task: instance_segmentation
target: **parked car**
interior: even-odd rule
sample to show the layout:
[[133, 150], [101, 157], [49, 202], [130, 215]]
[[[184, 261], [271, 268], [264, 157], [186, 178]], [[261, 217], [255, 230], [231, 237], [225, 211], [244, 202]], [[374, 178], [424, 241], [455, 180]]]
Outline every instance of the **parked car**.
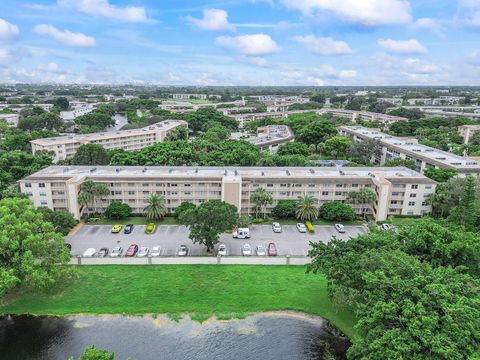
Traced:
[[218, 248], [217, 254], [219, 255], [217, 256], [227, 256], [227, 248], [225, 244], [220, 244]]
[[156, 246], [152, 247], [152, 248], [150, 253], [152, 257], [159, 257], [161, 254], [161, 247], [159, 246]]
[[282, 232], [282, 228], [280, 224], [278, 222], [274, 222], [272, 225], [272, 228], [273, 232], [277, 233], [281, 233]]
[[233, 238], [243, 239], [247, 239], [250, 238], [250, 233], [249, 228], [237, 228], [233, 233]]
[[121, 230], [123, 226], [120, 224], [117, 224], [113, 225], [113, 226], [111, 230], [112, 233], [119, 233]]
[[148, 256], [149, 252], [149, 248], [147, 247], [140, 247], [137, 254], [137, 257], [144, 257]]
[[255, 254], [258, 256], [266, 256], [266, 253], [265, 248], [261, 245], [257, 245], [255, 248]]
[[242, 251], [242, 256], [250, 256], [252, 255], [251, 246], [249, 244], [245, 244], [242, 246], [241, 253]]
[[389, 231], [387, 230], [391, 230], [392, 226], [391, 224], [385, 223], [381, 225], [382, 230]]
[[267, 252], [268, 252], [268, 256], [277, 256], [277, 250], [276, 245], [272, 242], [271, 241], [268, 245]]
[[152, 234], [155, 230], [156, 227], [154, 223], [149, 223], [146, 228], [145, 232], [148, 234]]
[[334, 226], [336, 230], [340, 233], [345, 233], [346, 231], [344, 225], [340, 224], [335, 224]]
[[124, 233], [127, 234], [133, 233], [132, 232], [134, 228], [134, 225], [132, 224], [127, 224], [124, 229]]
[[297, 223], [296, 226], [297, 230], [301, 233], [305, 233], [307, 232], [307, 228], [306, 228], [305, 224], [301, 223]]
[[104, 247], [100, 249], [97, 254], [98, 257], [106, 257], [108, 254], [109, 253], [109, 249], [105, 247]]
[[65, 245], [70, 252], [72, 248], [71, 244], [67, 243], [65, 243]]
[[110, 257], [117, 257], [121, 256], [123, 252], [123, 248], [119, 246], [118, 247], [114, 247], [110, 253]]
[[93, 257], [95, 255], [96, 251], [96, 249], [94, 248], [88, 248], [88, 250], [87, 248], [83, 254], [83, 257]]
[[315, 229], [311, 222], [306, 222], [305, 225], [308, 231], [308, 232], [313, 233], [315, 232]]
[[180, 256], [188, 256], [189, 249], [188, 248], [186, 245], [180, 245], [179, 250], [178, 248], [177, 255]]
[[132, 257], [136, 255], [138, 251], [138, 245], [134, 244], [131, 244], [127, 250], [125, 254], [126, 257]]

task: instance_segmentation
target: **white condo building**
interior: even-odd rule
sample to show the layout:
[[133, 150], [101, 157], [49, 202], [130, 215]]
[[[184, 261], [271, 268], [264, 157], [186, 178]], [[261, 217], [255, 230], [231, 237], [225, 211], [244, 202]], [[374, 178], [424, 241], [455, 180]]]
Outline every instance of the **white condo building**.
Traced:
[[470, 174], [480, 176], [480, 163], [476, 160], [460, 156], [424, 145], [418, 143], [416, 139], [408, 139], [396, 137], [373, 129], [357, 126], [340, 126], [338, 132], [342, 135], [351, 137], [357, 142], [361, 142], [367, 139], [378, 140], [382, 146], [382, 152], [379, 158], [372, 159], [373, 162], [382, 164], [388, 161], [398, 158], [415, 161], [416, 170], [420, 172], [429, 167], [453, 169], [457, 170], [460, 175], [466, 175]]
[[[346, 201], [348, 193], [369, 186], [377, 195], [376, 202], [370, 206], [362, 205], [353, 205], [357, 213], [370, 215], [377, 220], [385, 220], [388, 215], [426, 215], [432, 210], [427, 201], [428, 196], [435, 191], [436, 183], [418, 172], [403, 167], [389, 168], [376, 167], [344, 168], [340, 169], [331, 167], [226, 167], [141, 167], [87, 166], [52, 166], [35, 173], [19, 181], [21, 192], [27, 195], [37, 207], [46, 207], [56, 210], [67, 210], [77, 218], [84, 214], [95, 211], [103, 211], [111, 201], [120, 201], [129, 205], [135, 213], [142, 213], [149, 195], [156, 193], [164, 196], [168, 212], [173, 212], [181, 203], [186, 201], [198, 204], [208, 200], [218, 199], [236, 206], [241, 214], [254, 213], [254, 205], [250, 199], [252, 193], [261, 186], [273, 195], [273, 203], [266, 208], [268, 212], [281, 200], [294, 200], [303, 195], [310, 195], [318, 199], [320, 205], [327, 201]], [[103, 199], [95, 199], [95, 203], [83, 209], [78, 202], [78, 197], [82, 184], [87, 180], [107, 185], [111, 194]]]
[[81, 145], [92, 143], [102, 145], [106, 150], [119, 149], [130, 151], [138, 150], [164, 140], [168, 132], [180, 126], [188, 126], [188, 123], [182, 120], [167, 120], [140, 129], [124, 130], [109, 132], [104, 132], [79, 135], [74, 135], [46, 138], [42, 138], [31, 141], [32, 151], [34, 154], [39, 151], [53, 151], [55, 154], [55, 161], [67, 159], [73, 156]]

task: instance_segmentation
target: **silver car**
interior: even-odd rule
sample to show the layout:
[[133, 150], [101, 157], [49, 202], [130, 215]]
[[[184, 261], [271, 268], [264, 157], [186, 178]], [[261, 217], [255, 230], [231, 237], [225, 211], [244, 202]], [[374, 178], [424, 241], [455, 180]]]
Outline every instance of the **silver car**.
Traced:
[[258, 256], [266, 256], [266, 252], [264, 247], [261, 245], [257, 245], [255, 249], [255, 254]]
[[306, 233], [307, 231], [307, 229], [304, 223], [297, 223], [296, 226], [297, 230], [301, 233]]
[[123, 251], [122, 247], [114, 247], [111, 252], [110, 255], [110, 257], [120, 257], [122, 255]]
[[241, 251], [243, 256], [251, 256], [252, 254], [252, 250], [250, 245], [248, 244], [244, 244], [242, 247]]
[[149, 248], [147, 247], [140, 247], [137, 253], [137, 257], [144, 257], [148, 256], [149, 252]]
[[340, 233], [345, 233], [346, 231], [344, 225], [340, 224], [335, 224], [334, 226], [336, 230]]
[[153, 257], [159, 257], [161, 254], [161, 247], [159, 246], [156, 246], [152, 247], [150, 254]]
[[219, 255], [217, 256], [227, 256], [227, 248], [225, 244], [220, 244], [218, 248], [217, 254]]
[[180, 256], [188, 256], [189, 249], [188, 248], [186, 245], [180, 245], [179, 250], [178, 248], [177, 255]]
[[277, 233], [281, 233], [282, 232], [282, 228], [280, 224], [278, 222], [274, 222], [272, 225], [272, 228], [273, 232]]

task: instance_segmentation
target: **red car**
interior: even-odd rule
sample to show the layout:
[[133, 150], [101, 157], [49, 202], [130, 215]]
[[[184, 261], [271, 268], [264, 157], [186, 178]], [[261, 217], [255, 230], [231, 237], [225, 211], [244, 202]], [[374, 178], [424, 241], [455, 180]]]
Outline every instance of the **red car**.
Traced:
[[272, 242], [271, 241], [268, 245], [268, 249], [267, 250], [268, 256], [277, 256], [277, 250], [276, 245]]
[[134, 244], [131, 244], [127, 250], [125, 254], [126, 257], [133, 257], [137, 254], [138, 250], [138, 245]]

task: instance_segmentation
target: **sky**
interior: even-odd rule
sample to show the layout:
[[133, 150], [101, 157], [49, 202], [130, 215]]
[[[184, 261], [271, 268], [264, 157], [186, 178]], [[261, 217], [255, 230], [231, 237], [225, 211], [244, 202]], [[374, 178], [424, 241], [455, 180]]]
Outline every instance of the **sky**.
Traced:
[[217, 85], [335, 86], [348, 85], [366, 86], [399, 85], [480, 85], [480, 0], [221, 0], [0, 0], [0, 83], [81, 83], [92, 84]]

